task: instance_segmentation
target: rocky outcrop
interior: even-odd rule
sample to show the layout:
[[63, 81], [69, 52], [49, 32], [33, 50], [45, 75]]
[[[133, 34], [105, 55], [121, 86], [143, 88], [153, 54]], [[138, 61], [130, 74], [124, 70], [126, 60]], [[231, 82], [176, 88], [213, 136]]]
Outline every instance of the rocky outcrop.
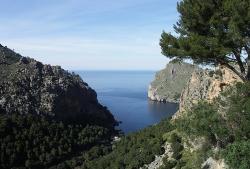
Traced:
[[211, 157], [207, 159], [202, 165], [202, 169], [226, 169], [230, 168], [228, 166], [223, 159], [217, 160], [216, 160]]
[[141, 169], [145, 169], [143, 168], [150, 169], [158, 169], [162, 166], [164, 166], [164, 164], [163, 159], [166, 158], [169, 160], [172, 160], [173, 151], [170, 143], [166, 142], [163, 147], [165, 151], [164, 154], [157, 156], [155, 156], [155, 160], [150, 163], [151, 164], [146, 164], [142, 167], [139, 168]]
[[109, 123], [106, 124], [112, 126], [116, 123], [111, 113], [98, 102], [96, 92], [92, 89], [77, 75], [68, 72], [57, 66], [44, 65], [42, 63], [30, 58], [24, 57], [7, 48], [0, 45], [0, 112], [9, 114], [12, 113], [26, 114], [30, 113], [40, 115], [54, 117], [61, 120], [74, 121], [81, 120], [81, 122], [86, 121], [90, 122], [94, 120], [98, 124], [104, 124], [104, 121]]
[[167, 64], [166, 68], [156, 73], [155, 79], [149, 86], [148, 93], [148, 97], [152, 100], [162, 102], [171, 102], [178, 103], [181, 93], [187, 82], [190, 78], [192, 74], [192, 72], [196, 69], [198, 69], [198, 67], [184, 62], [174, 60]]
[[227, 68], [223, 66], [218, 66], [215, 70], [215, 71], [207, 69], [198, 69], [192, 73], [192, 75], [186, 86], [183, 91], [180, 98], [179, 111], [175, 114], [174, 118], [178, 116], [183, 112], [187, 110], [191, 110], [189, 109], [200, 100], [206, 100], [210, 102], [229, 86], [232, 85], [237, 82], [242, 82], [242, 81], [237, 75]]

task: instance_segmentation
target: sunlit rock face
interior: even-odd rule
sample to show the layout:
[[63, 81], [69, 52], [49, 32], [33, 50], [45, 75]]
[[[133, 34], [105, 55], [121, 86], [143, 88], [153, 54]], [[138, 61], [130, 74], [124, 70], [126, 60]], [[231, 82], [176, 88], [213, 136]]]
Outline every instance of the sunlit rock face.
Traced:
[[193, 72], [191, 77], [181, 94], [179, 106], [179, 110], [175, 115], [175, 117], [181, 115], [181, 112], [185, 112], [186, 110], [190, 110], [192, 106], [198, 102], [200, 100], [205, 100], [209, 102], [212, 102], [214, 98], [218, 97], [218, 96], [221, 92], [226, 90], [228, 86], [230, 86], [236, 83], [237, 82], [242, 82], [242, 80], [234, 73], [229, 69], [223, 66], [219, 66], [217, 67], [216, 67], [215, 71], [206, 69], [205, 70], [201, 69], [198, 69]]

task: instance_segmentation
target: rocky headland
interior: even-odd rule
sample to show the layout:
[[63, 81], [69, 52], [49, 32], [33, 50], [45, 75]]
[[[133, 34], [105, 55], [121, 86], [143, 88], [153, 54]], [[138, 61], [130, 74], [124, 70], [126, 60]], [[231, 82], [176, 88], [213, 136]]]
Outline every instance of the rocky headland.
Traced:
[[81, 120], [81, 122], [86, 121], [90, 122], [92, 120], [102, 125], [105, 120], [107, 125], [112, 126], [116, 123], [114, 117], [107, 109], [107, 108], [98, 103], [96, 92], [85, 82], [77, 75], [64, 70], [59, 66], [55, 66], [45, 65], [33, 59], [26, 57], [24, 57], [1, 45], [0, 46], [0, 112], [8, 114], [14, 113], [25, 114], [29, 113], [38, 115], [49, 116], [60, 120], [75, 121]]
[[148, 91], [148, 97], [152, 100], [162, 102], [171, 102], [178, 103], [181, 95], [182, 90], [183, 90], [191, 76], [194, 71], [194, 70], [198, 69], [199, 70], [198, 66], [197, 66], [187, 63], [180, 61], [173, 60], [166, 65], [166, 68], [156, 73], [155, 78], [151, 83], [149, 86]]

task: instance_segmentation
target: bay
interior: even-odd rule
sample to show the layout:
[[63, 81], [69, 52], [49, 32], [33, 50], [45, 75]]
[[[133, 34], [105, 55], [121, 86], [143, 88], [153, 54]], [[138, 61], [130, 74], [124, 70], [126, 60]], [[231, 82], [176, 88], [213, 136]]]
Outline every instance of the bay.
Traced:
[[158, 123], [161, 119], [172, 116], [176, 112], [178, 108], [178, 104], [172, 103], [162, 103], [151, 101], [147, 98], [147, 90], [148, 86], [153, 79], [155, 74], [155, 71], [76, 71], [82, 78], [86, 82], [97, 92], [99, 102], [108, 108], [112, 113], [117, 120], [123, 122], [117, 127], [120, 129], [126, 134], [132, 132], [137, 131], [151, 125]]

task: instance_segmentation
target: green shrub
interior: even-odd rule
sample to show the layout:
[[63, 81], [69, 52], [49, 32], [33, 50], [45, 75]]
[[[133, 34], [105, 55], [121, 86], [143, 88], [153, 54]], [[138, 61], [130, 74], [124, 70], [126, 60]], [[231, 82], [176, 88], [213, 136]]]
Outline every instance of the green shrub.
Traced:
[[169, 142], [173, 144], [174, 143], [178, 142], [179, 143], [183, 142], [182, 141], [181, 137], [179, 137], [177, 133], [173, 132], [174, 133], [171, 133], [169, 140]]
[[180, 93], [174, 93], [176, 94], [172, 97], [176, 100], [179, 99], [181, 95]]
[[175, 167], [177, 163], [177, 161], [175, 160], [171, 160], [164, 162], [164, 169], [171, 169]]
[[244, 141], [236, 142], [227, 146], [225, 150], [223, 152], [223, 157], [224, 157], [226, 162], [231, 168], [236, 169], [249, 169], [250, 167], [250, 141], [248, 140], [249, 141]]
[[239, 83], [234, 87], [230, 88], [228, 91], [223, 94], [224, 100], [222, 99], [220, 100], [220, 104], [225, 105], [225, 107], [229, 105], [229, 107], [225, 110], [227, 111], [226, 115], [228, 126], [229, 127], [231, 132], [234, 136], [235, 140], [250, 139], [250, 88], [250, 83]]
[[177, 160], [178, 160], [182, 157], [182, 153], [181, 152], [183, 149], [183, 145], [181, 143], [177, 142], [176, 143], [172, 143], [171, 145], [173, 152], [173, 153], [172, 157]]

